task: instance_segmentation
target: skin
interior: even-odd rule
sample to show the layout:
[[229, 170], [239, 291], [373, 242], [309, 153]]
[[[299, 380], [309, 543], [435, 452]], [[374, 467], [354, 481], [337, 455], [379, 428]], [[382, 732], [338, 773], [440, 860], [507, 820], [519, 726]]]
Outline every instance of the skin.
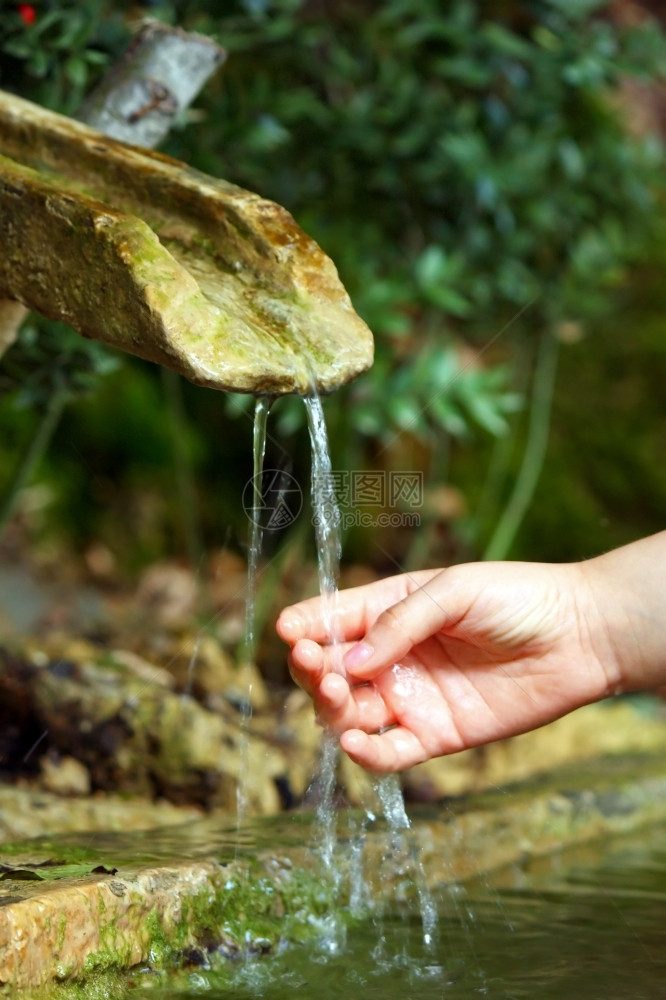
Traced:
[[[532, 730], [581, 706], [623, 691], [654, 688], [666, 682], [666, 531], [586, 562], [561, 565], [509, 562], [467, 564], [397, 576], [339, 593], [333, 608], [325, 609], [319, 596], [284, 609], [277, 622], [278, 635], [290, 646], [289, 665], [294, 679], [313, 699], [319, 722], [340, 734], [341, 747], [360, 765], [377, 774], [402, 770], [422, 761]], [[332, 621], [336, 642], [330, 643], [326, 622]]]

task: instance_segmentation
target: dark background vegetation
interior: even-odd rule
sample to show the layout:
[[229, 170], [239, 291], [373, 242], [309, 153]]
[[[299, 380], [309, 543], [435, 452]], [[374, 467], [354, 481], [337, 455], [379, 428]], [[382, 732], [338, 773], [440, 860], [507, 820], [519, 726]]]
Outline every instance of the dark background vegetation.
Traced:
[[[346, 539], [346, 558], [378, 571], [485, 556], [557, 560], [582, 558], [661, 527], [666, 506], [666, 284], [664, 280], [664, 34], [645, 5], [594, 0], [450, 0], [237, 0], [139, 4], [83, 0], [43, 0], [31, 4], [0, 2], [0, 87], [69, 114], [126, 45], [139, 19], [147, 15], [212, 35], [228, 50], [228, 61], [165, 144], [164, 151], [284, 204], [334, 260], [358, 310], [376, 334], [377, 357], [371, 372], [325, 401], [335, 469], [424, 469], [427, 487], [421, 530], [357, 530]], [[213, 547], [244, 551], [248, 525], [241, 506], [242, 488], [251, 474], [252, 401], [182, 384], [177, 389], [150, 365], [112, 354], [56, 325], [32, 316], [0, 366], [0, 490], [6, 492], [56, 393], [69, 401], [29, 487], [22, 491], [5, 534], [6, 551], [28, 546], [52, 562], [102, 546], [118, 572], [129, 576], [151, 561], [166, 558], [196, 559]], [[267, 460], [308, 482], [309, 458], [302, 403], [291, 398], [275, 405]], [[305, 561], [313, 542], [302, 518], [285, 541]]]

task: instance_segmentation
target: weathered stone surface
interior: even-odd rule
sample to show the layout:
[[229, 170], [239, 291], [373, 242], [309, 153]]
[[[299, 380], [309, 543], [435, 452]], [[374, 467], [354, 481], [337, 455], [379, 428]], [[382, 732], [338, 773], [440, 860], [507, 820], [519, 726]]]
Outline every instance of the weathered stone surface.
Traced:
[[46, 790], [61, 796], [87, 796], [91, 792], [89, 771], [81, 762], [72, 757], [64, 756], [53, 757], [52, 755], [43, 755], [40, 761], [41, 775], [41, 786]]
[[[187, 863], [156, 868], [128, 869], [104, 876], [93, 876], [43, 883], [9, 879], [2, 884], [8, 888], [0, 895], [0, 982], [19, 988], [35, 986], [110, 967], [127, 968], [157, 957], [157, 949], [194, 947], [200, 943], [215, 915], [217, 935], [221, 937], [218, 914], [227, 876], [215, 862]], [[198, 920], [190, 919], [195, 910]]]
[[367, 369], [372, 361], [372, 337], [354, 310], [331, 262], [280, 206], [158, 154], [123, 145], [83, 125], [0, 92], [0, 297], [16, 299], [50, 317], [65, 320], [81, 333], [180, 372], [194, 382], [225, 390], [274, 394], [332, 390]]
[[[78, 112], [77, 118], [94, 128], [126, 143], [153, 148], [166, 136], [176, 116], [182, 114], [211, 75], [225, 59], [226, 53], [211, 39], [155, 21], [144, 21], [122, 58], [106, 74]], [[0, 357], [16, 338], [19, 327], [28, 311], [22, 303], [9, 299], [0, 299]]]
[[85, 797], [75, 797], [24, 787], [0, 784], [0, 844], [50, 835], [83, 832], [97, 833], [112, 831], [123, 832], [147, 830], [193, 822], [201, 818], [203, 810], [190, 806], [177, 806], [165, 801], [152, 802], [142, 798], [101, 793]]
[[18, 655], [0, 647], [0, 719], [12, 722], [44, 739], [42, 751], [49, 749], [77, 759], [87, 768], [94, 790], [116, 790], [211, 808], [236, 809], [238, 782], [243, 779], [247, 810], [263, 814], [278, 812], [281, 803], [275, 780], [285, 774], [286, 764], [282, 751], [244, 724], [243, 715], [230, 703], [219, 702], [215, 712], [207, 709], [188, 694], [174, 692], [165, 682], [165, 671], [142, 661], [138, 670], [137, 657], [103, 652], [81, 641], [51, 646], [46, 653], [43, 644], [26, 645]]
[[61, 864], [57, 858], [3, 865], [3, 880], [0, 884], [0, 984], [23, 989], [74, 980], [89, 981], [97, 973], [112, 970], [125, 971], [140, 964], [156, 970], [172, 967], [194, 952], [214, 954], [217, 961], [269, 951], [286, 942], [303, 942], [317, 935], [317, 921], [328, 913], [333, 901], [332, 887], [323, 885], [317, 872], [296, 869], [287, 858], [271, 856], [252, 861], [231, 859], [220, 862], [206, 859], [172, 862], [149, 867], [130, 864], [113, 867], [88, 863]]

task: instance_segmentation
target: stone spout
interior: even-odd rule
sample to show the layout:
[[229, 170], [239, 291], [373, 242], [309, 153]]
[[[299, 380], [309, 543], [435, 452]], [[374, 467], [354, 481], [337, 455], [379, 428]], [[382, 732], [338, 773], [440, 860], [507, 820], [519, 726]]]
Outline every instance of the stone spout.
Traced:
[[48, 317], [65, 321], [81, 334], [172, 369], [196, 383], [228, 391], [269, 394], [329, 392], [371, 367], [373, 347], [371, 332], [354, 311], [331, 261], [280, 206], [165, 156], [119, 142], [80, 123], [45, 110], [12, 95], [0, 92], [0, 298], [14, 299]]

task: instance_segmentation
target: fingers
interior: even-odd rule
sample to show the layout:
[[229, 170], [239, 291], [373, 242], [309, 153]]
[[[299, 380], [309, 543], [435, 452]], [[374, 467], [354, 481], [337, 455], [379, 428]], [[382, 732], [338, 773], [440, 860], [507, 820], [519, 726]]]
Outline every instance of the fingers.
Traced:
[[325, 652], [316, 644], [308, 640], [301, 640], [294, 649], [290, 658], [290, 667], [294, 681], [312, 697], [319, 722], [337, 732], [352, 728], [359, 728], [375, 733], [395, 721], [384, 700], [375, 688], [367, 685], [352, 688], [344, 677], [332, 672], [327, 668]]
[[333, 672], [342, 676], [348, 676], [342, 665], [342, 658], [345, 652], [351, 647], [350, 643], [331, 646], [322, 646], [309, 639], [299, 639], [292, 649], [288, 659], [291, 674], [296, 683], [312, 696], [320, 684], [325, 675]]
[[351, 729], [342, 733], [340, 740], [341, 747], [353, 761], [365, 769], [376, 774], [385, 774], [406, 769], [427, 760], [430, 756], [413, 732], [399, 726], [380, 734], [369, 734], [358, 729]]
[[294, 647], [288, 658], [288, 663], [291, 675], [296, 684], [304, 690], [309, 696], [313, 697], [327, 671], [324, 664], [323, 651], [319, 645], [307, 639], [301, 639]]
[[315, 707], [319, 723], [339, 733], [352, 729], [358, 729], [369, 732], [376, 732], [393, 723], [394, 719], [382, 698], [374, 688], [369, 686], [351, 688], [345, 679], [335, 674], [328, 674], [323, 680], [315, 699]]
[[329, 674], [323, 680], [314, 697], [317, 721], [322, 725], [336, 732], [342, 732], [346, 729], [360, 725], [360, 713], [352, 692], [345, 679], [335, 674]]
[[360, 679], [372, 679], [388, 666], [401, 660], [412, 648], [443, 629], [453, 630], [464, 615], [470, 603], [456, 586], [455, 577], [445, 570], [427, 580], [417, 589], [382, 612], [366, 632], [362, 639], [344, 654], [342, 663], [346, 670]]
[[291, 646], [301, 638], [308, 638], [320, 643], [331, 642], [329, 631], [332, 622], [335, 639], [353, 640], [361, 638], [385, 608], [401, 600], [411, 591], [432, 577], [438, 571], [426, 570], [412, 574], [396, 576], [367, 585], [339, 592], [334, 598], [315, 597], [284, 609], [277, 620], [276, 627], [279, 636]]

